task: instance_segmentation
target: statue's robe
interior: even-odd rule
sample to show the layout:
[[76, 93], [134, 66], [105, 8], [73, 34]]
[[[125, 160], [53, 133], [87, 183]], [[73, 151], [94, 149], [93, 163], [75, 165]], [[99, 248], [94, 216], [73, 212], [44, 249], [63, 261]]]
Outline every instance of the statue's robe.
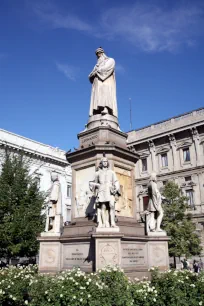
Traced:
[[[112, 115], [116, 117], [118, 117], [117, 105], [116, 96], [116, 90], [115, 71], [114, 73], [115, 67], [115, 63], [114, 59], [105, 56], [101, 61], [99, 57], [99, 59], [97, 64], [94, 68], [89, 77], [91, 81], [92, 82], [93, 80], [92, 87], [90, 110], [89, 115], [92, 116], [94, 110], [98, 110], [100, 107], [105, 108], [103, 107], [107, 107], [112, 110]], [[92, 80], [91, 76], [93, 72], [94, 77]]]
[[161, 208], [161, 204], [162, 200], [161, 195], [159, 191], [156, 183], [152, 181], [148, 184], [148, 193], [149, 199], [147, 211], [152, 212], [159, 211]]
[[61, 192], [61, 188], [60, 183], [59, 181], [55, 181], [52, 186], [50, 194], [50, 201], [52, 204], [52, 212], [51, 212], [53, 216], [58, 215], [60, 215], [62, 213]]

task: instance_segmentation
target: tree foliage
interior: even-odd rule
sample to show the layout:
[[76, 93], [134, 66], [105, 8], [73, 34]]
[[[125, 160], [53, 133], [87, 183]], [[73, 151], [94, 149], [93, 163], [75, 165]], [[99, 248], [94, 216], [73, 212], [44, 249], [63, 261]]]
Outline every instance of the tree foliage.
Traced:
[[184, 255], [188, 257], [192, 255], [199, 255], [202, 249], [200, 245], [201, 243], [200, 239], [196, 233], [196, 227], [192, 220], [192, 215], [187, 213], [188, 206], [187, 202], [188, 198], [182, 195], [181, 191], [178, 185], [171, 181], [166, 184], [164, 189], [163, 194], [169, 202], [164, 205], [164, 210], [163, 227], [166, 231], [168, 235], [171, 239], [169, 242], [169, 252], [170, 256], [177, 257]]
[[24, 161], [22, 156], [12, 156], [6, 153], [0, 176], [0, 253], [0, 257], [4, 257], [8, 259], [18, 256], [33, 256], [37, 254], [38, 250], [38, 243], [36, 239], [37, 234], [41, 232], [43, 228], [44, 218], [41, 212], [43, 207], [44, 199], [43, 195], [39, 190], [37, 182], [35, 178], [29, 174], [29, 168], [26, 162]]

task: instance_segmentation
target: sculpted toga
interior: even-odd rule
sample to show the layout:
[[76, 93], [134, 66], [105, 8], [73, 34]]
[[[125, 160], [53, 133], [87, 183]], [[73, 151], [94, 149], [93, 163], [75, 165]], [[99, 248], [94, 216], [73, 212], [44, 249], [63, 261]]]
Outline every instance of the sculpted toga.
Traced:
[[96, 64], [93, 70], [89, 75], [89, 79], [92, 84], [92, 88], [90, 108], [89, 116], [99, 114], [103, 115], [108, 114], [118, 117], [117, 105], [116, 96], [116, 92], [115, 69], [115, 63], [114, 59], [110, 58], [105, 55], [104, 51], [100, 46], [95, 52], [98, 59]]
[[115, 172], [109, 169], [109, 164], [108, 159], [104, 156], [101, 160], [98, 171], [96, 171], [95, 176], [95, 181], [90, 183], [90, 188], [92, 191], [96, 190], [97, 217], [98, 227], [117, 227], [115, 223], [115, 205], [117, 198], [120, 194], [120, 185], [115, 173]]

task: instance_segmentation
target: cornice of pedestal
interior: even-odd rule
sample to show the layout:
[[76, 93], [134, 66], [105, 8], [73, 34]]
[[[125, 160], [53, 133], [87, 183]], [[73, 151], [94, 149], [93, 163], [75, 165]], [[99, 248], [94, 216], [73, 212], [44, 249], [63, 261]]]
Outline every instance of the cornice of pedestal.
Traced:
[[134, 163], [139, 159], [139, 155], [129, 150], [115, 145], [107, 144], [96, 144], [98, 145], [93, 145], [86, 148], [76, 150], [75, 152], [68, 153], [67, 151], [66, 156], [66, 157], [69, 163], [73, 163], [80, 160], [81, 161], [96, 156], [97, 154], [101, 154], [102, 155], [104, 151], [108, 156], [108, 154], [112, 154], [115, 156], [125, 159]]

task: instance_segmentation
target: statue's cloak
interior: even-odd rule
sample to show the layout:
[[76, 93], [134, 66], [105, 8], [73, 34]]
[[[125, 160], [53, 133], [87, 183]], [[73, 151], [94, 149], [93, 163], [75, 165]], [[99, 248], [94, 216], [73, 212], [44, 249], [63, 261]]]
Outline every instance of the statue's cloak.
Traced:
[[114, 71], [115, 67], [115, 63], [114, 59], [106, 57], [102, 61], [98, 61], [97, 65], [93, 69], [96, 73], [94, 80], [93, 80], [91, 97], [90, 110], [89, 115], [92, 116], [94, 110], [98, 110], [101, 107], [107, 107], [112, 110], [112, 112], [113, 116], [118, 117], [117, 105], [116, 96], [116, 88], [115, 73]]

